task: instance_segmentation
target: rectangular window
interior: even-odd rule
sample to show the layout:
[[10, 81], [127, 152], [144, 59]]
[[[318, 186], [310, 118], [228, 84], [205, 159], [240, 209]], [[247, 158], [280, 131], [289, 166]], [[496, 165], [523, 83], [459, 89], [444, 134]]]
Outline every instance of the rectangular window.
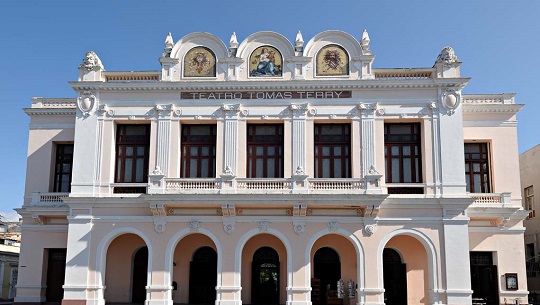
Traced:
[[54, 179], [53, 192], [70, 192], [71, 186], [72, 171], [73, 159], [73, 144], [56, 144], [56, 153], [54, 173]]
[[465, 153], [465, 173], [467, 186], [466, 187], [467, 192], [474, 193], [491, 193], [490, 180], [489, 154], [488, 143], [465, 143], [464, 149]]
[[315, 174], [316, 178], [351, 178], [350, 159], [350, 147], [350, 124], [316, 124], [315, 127], [314, 144], [315, 164]]
[[[146, 183], [148, 179], [149, 143], [150, 145], [150, 125], [146, 124], [140, 124], [136, 125], [118, 125], [116, 139], [116, 160], [115, 183]], [[119, 187], [115, 189], [115, 193], [135, 193], [144, 192], [145, 188], [138, 187], [132, 188]]]
[[282, 178], [284, 166], [283, 161], [284, 138], [283, 133], [283, 125], [279, 124], [248, 124], [247, 147], [247, 178]]
[[524, 188], [525, 204], [525, 209], [529, 211], [529, 215], [528, 218], [534, 218], [535, 216], [534, 197], [534, 193], [533, 186], [531, 186]]
[[384, 150], [385, 158], [385, 175], [387, 183], [422, 183], [421, 154], [421, 144], [420, 123], [385, 123], [384, 128], [385, 133], [384, 136], [385, 146]]
[[182, 125], [181, 152], [182, 152], [181, 173], [181, 178], [208, 178], [216, 176], [216, 125]]

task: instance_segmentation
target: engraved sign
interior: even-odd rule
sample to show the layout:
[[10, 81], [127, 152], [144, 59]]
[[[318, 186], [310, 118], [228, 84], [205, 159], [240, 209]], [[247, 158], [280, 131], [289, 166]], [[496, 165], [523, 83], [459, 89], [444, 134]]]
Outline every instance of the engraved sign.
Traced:
[[218, 100], [245, 99], [327, 99], [352, 98], [352, 91], [249, 91], [247, 92], [181, 92], [181, 99], [195, 99]]

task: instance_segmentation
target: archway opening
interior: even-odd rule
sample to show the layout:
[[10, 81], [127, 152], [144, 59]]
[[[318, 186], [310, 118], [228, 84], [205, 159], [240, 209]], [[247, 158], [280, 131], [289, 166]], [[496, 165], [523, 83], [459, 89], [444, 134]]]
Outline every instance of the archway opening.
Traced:
[[243, 304], [285, 304], [287, 299], [286, 291], [287, 281], [287, 251], [284, 244], [278, 237], [265, 233], [252, 236], [244, 245], [242, 251], [241, 274], [241, 284], [242, 288], [241, 295]]
[[123, 234], [115, 238], [108, 247], [106, 257], [106, 265], [104, 286], [106, 286], [104, 297], [107, 303], [143, 303], [146, 298], [147, 274], [148, 274], [148, 249], [143, 239], [135, 234], [127, 233], [129, 234]]
[[148, 249], [146, 246], [139, 249], [135, 254], [133, 261], [132, 287], [132, 303], [144, 303], [146, 296], [146, 290], [145, 288], [147, 280], [148, 264]]
[[[344, 236], [337, 234], [327, 234], [317, 239], [312, 246], [310, 251], [311, 267], [311, 300], [314, 305], [340, 305], [344, 303], [352, 304], [356, 303], [357, 297], [355, 293], [356, 284], [359, 279], [358, 269], [359, 259], [357, 250], [351, 240]], [[343, 280], [343, 290], [338, 294], [337, 284], [338, 280]]]
[[279, 286], [278, 284], [280, 279], [279, 256], [276, 250], [270, 247], [265, 246], [258, 249], [254, 252], [252, 263], [252, 277], [251, 286], [252, 304], [279, 304]]
[[[316, 250], [314, 257], [314, 276], [312, 283], [318, 283], [320, 288], [320, 293], [319, 304], [324, 305], [332, 305], [341, 303], [337, 297], [337, 283], [341, 278], [341, 264], [339, 255], [335, 250], [329, 247], [324, 247]], [[312, 298], [312, 302], [317, 301]]]
[[213, 304], [216, 296], [215, 290], [217, 279], [217, 254], [215, 250], [208, 246], [204, 246], [195, 251], [192, 261], [190, 263], [189, 295], [189, 304]]
[[172, 259], [172, 264], [171, 285], [173, 286], [172, 295], [173, 303], [188, 304], [214, 304], [216, 299], [217, 273], [217, 250], [216, 246], [210, 237], [200, 233], [195, 233], [183, 237], [178, 243], [175, 248]]
[[420, 304], [429, 304], [429, 286], [428, 263], [428, 255], [425, 247], [417, 238], [407, 235], [396, 235], [389, 240], [385, 246], [382, 254], [383, 268], [383, 276], [386, 304], [391, 305]]
[[385, 290], [384, 295], [384, 303], [390, 305], [407, 304], [407, 287], [406, 268], [406, 264], [403, 263], [399, 254], [396, 250], [389, 248], [385, 248], [383, 252], [383, 270], [384, 286]]

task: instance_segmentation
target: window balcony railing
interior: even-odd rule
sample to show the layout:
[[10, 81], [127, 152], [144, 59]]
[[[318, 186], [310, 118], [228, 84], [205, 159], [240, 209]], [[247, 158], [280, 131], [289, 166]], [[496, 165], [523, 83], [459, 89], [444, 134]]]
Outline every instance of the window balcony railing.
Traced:
[[504, 193], [470, 193], [470, 196], [475, 199], [474, 200], [473, 204], [484, 205], [503, 205], [501, 206], [511, 205], [511, 193], [507, 192]]
[[149, 175], [148, 194], [173, 194], [177, 193], [181, 194], [198, 193], [235, 193], [239, 194], [243, 193], [247, 194], [264, 193], [282, 194], [295, 193], [342, 193], [365, 194], [381, 194], [380, 181], [381, 175], [369, 175], [364, 178], [308, 178], [305, 176], [297, 176], [290, 178], [239, 178], [227, 176], [220, 178], [167, 178], [162, 175]]
[[62, 205], [63, 203], [63, 198], [69, 197], [69, 193], [45, 193], [35, 192], [37, 193], [32, 193], [31, 201], [31, 205], [47, 205], [51, 206], [58, 205]]

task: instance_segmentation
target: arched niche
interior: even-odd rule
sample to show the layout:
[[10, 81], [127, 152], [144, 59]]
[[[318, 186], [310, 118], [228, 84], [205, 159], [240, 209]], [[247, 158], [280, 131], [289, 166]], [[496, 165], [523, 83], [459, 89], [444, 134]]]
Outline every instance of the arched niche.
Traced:
[[[221, 79], [220, 75], [221, 75], [219, 67], [219, 59], [228, 57], [228, 51], [226, 46], [223, 41], [213, 34], [201, 32], [195, 32], [185, 36], [176, 42], [171, 52], [171, 58], [179, 59], [179, 67], [176, 68], [178, 75], [176, 79], [197, 79], [194, 77], [184, 76], [185, 68], [184, 70], [185, 60], [190, 60], [190, 55], [187, 53], [197, 48], [201, 48], [199, 51], [206, 49], [212, 52], [215, 58], [215, 68], [216, 66], [215, 78]], [[204, 76], [208, 78], [213, 76]], [[208, 55], [209, 53], [202, 52]]]
[[[256, 55], [262, 51], [262, 47], [274, 48], [276, 50], [281, 54], [282, 60], [282, 71], [281, 75], [273, 77], [284, 78], [290, 78], [290, 71], [287, 71], [286, 66], [286, 60], [294, 55], [294, 50], [290, 41], [282, 35], [274, 32], [258, 32], [249, 36], [238, 46], [237, 57], [244, 59], [245, 71], [240, 77], [244, 79], [250, 78], [251, 79], [255, 79], [259, 78], [250, 76], [253, 69], [250, 70], [250, 60], [253, 54]], [[268, 79], [264, 77], [259, 77], [263, 79]]]
[[216, 77], [217, 69], [217, 59], [213, 51], [206, 47], [202, 46], [198, 46], [191, 49], [185, 54], [182, 64], [183, 75], [185, 78], [204, 77]]
[[358, 41], [351, 35], [342, 31], [330, 30], [319, 33], [309, 40], [304, 49], [304, 56], [311, 57], [315, 57], [319, 50], [327, 45], [332, 44], [338, 45], [344, 48], [349, 54], [351, 58], [357, 57], [362, 55], [362, 50], [360, 45]]
[[335, 44], [328, 44], [320, 49], [316, 56], [315, 61], [315, 76], [345, 76], [349, 75], [349, 64], [350, 60], [349, 55], [346, 49], [339, 45]]

